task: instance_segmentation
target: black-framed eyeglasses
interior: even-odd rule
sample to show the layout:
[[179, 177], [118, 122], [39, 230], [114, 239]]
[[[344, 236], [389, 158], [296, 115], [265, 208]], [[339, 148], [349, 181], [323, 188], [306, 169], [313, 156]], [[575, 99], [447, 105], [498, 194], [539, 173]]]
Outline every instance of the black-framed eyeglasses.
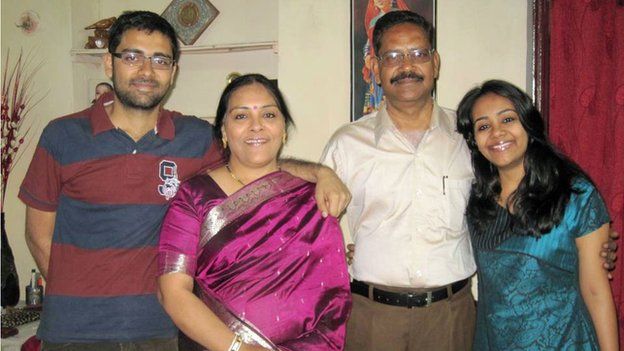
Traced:
[[142, 67], [146, 59], [149, 59], [151, 62], [152, 68], [162, 70], [170, 70], [175, 61], [171, 58], [166, 56], [159, 55], [147, 56], [141, 53], [133, 52], [122, 52], [120, 53], [111, 53], [111, 55], [115, 57], [120, 59], [125, 64], [131, 67]]
[[434, 50], [432, 49], [410, 49], [405, 52], [401, 51], [391, 51], [387, 52], [382, 55], [377, 57], [380, 60], [381, 64], [387, 67], [394, 67], [403, 64], [406, 58], [407, 57], [411, 63], [425, 63], [430, 61], [432, 57]]

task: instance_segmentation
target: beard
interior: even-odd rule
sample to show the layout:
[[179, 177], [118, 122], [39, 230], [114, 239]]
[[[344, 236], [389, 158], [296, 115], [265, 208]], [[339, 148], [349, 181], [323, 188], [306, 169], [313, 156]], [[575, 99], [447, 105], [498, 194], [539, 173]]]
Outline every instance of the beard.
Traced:
[[129, 80], [128, 83], [139, 82], [149, 83], [154, 85], [154, 90], [150, 93], [146, 94], [126, 88], [122, 83], [117, 80], [114, 70], [112, 76], [113, 85], [113, 89], [116, 95], [124, 106], [134, 109], [144, 110], [145, 111], [154, 109], [160, 104], [166, 95], [170, 87], [161, 88], [161, 84], [155, 80], [150, 80], [142, 78], [137, 78]]

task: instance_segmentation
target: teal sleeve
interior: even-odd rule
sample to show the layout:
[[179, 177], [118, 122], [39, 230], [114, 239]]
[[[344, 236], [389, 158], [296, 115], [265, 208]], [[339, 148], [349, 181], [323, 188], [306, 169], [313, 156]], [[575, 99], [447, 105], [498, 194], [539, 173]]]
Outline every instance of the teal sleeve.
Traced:
[[592, 184], [585, 180], [577, 183], [575, 187], [580, 193], [573, 194], [569, 206], [572, 206], [576, 213], [575, 217], [575, 229], [573, 232], [576, 238], [586, 235], [595, 231], [606, 223], [611, 222], [606, 205], [603, 200], [598, 191]]

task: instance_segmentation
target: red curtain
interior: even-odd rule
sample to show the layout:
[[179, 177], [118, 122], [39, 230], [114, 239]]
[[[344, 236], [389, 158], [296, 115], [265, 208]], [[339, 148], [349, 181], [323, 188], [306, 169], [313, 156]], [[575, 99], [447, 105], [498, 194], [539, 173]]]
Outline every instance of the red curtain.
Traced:
[[620, 234], [618, 259], [612, 286], [620, 323], [620, 345], [624, 345], [624, 259], [623, 255], [624, 217], [624, 0], [551, 0], [550, 37], [549, 128], [550, 136], [556, 145], [573, 158], [592, 178], [597, 185], [608, 206], [614, 227]]

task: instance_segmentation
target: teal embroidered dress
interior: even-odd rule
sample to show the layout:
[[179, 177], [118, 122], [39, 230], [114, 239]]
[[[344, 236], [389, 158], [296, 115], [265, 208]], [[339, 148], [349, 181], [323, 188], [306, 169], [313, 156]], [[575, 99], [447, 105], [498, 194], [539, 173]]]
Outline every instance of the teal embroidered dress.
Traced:
[[485, 233], [476, 233], [470, 228], [477, 266], [478, 278], [478, 296], [477, 323], [473, 350], [598, 350], [598, 342], [591, 318], [582, 298], [579, 285], [578, 255], [575, 239], [596, 230], [610, 220], [604, 203], [594, 186], [586, 180], [580, 180], [575, 183], [576, 194], [572, 194], [561, 223], [539, 239], [531, 236], [521, 235], [510, 229], [512, 218], [506, 209], [499, 207], [496, 219], [487, 229]]

